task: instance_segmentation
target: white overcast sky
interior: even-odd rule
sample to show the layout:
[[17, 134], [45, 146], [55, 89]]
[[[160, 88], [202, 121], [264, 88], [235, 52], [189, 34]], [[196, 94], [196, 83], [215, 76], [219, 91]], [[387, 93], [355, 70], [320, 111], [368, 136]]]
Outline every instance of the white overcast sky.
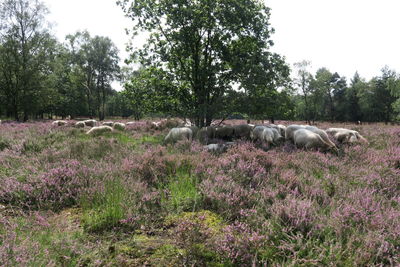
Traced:
[[[400, 25], [400, 0], [266, 0], [266, 4], [271, 8], [271, 23], [275, 30], [272, 39], [275, 44], [272, 50], [286, 57], [287, 63], [292, 64], [304, 59], [312, 62], [312, 72], [323, 66], [350, 79], [357, 70], [362, 77], [369, 79], [380, 74], [380, 69], [386, 65], [395, 70], [400, 72], [400, 35], [398, 34]], [[125, 51], [125, 45], [129, 39], [124, 29], [131, 25], [130, 20], [125, 17], [120, 7], [116, 5], [115, 0], [44, 0], [50, 11], [48, 18], [49, 22], [54, 23], [53, 31], [61, 42], [65, 36], [80, 30], [86, 29], [93, 35], [109, 36], [120, 50], [121, 61], [129, 55]]]

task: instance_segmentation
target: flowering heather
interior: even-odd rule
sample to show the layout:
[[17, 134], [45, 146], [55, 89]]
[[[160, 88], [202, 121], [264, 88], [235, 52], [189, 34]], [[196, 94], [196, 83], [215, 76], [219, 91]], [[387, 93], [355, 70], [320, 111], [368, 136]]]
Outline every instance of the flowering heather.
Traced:
[[[341, 153], [335, 154], [299, 149], [287, 142], [266, 152], [247, 142], [240, 142], [219, 155], [209, 153], [198, 143], [180, 142], [174, 145], [163, 146], [162, 142], [173, 122], [163, 122], [161, 127], [156, 127], [149, 121], [141, 121], [127, 126], [126, 131], [109, 133], [96, 137], [86, 136], [85, 130], [72, 127], [72, 121], [68, 126], [56, 127], [49, 122], [25, 123], [3, 123], [0, 128], [0, 265], [11, 266], [115, 265], [154, 265], [171, 262], [178, 265], [277, 266], [287, 265], [342, 266], [398, 266], [400, 261], [400, 131], [398, 127], [380, 124], [362, 125], [318, 123], [318, 128], [343, 127], [359, 131], [368, 140], [368, 144], [337, 144]], [[240, 124], [242, 120], [225, 123]], [[290, 123], [278, 121], [286, 126]]]

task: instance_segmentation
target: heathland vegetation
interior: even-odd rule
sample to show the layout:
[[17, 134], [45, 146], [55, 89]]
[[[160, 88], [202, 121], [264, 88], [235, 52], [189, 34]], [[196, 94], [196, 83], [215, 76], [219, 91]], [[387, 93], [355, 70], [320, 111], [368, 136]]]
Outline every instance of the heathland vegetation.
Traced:
[[[0, 262], [6, 266], [143, 266], [172, 266], [193, 265], [198, 266], [301, 265], [368, 266], [395, 265], [399, 263], [400, 229], [400, 168], [400, 130], [396, 127], [382, 124], [360, 125], [334, 125], [358, 130], [370, 142], [350, 145], [336, 143], [342, 152], [338, 154], [298, 149], [289, 142], [265, 151], [246, 141], [236, 143], [224, 153], [210, 153], [197, 142], [182, 141], [174, 145], [163, 146], [162, 141], [172, 123], [165, 123], [156, 129], [150, 122], [141, 121], [127, 126], [125, 131], [115, 131], [96, 136], [87, 135], [84, 129], [67, 126], [56, 126], [49, 123], [8, 123], [0, 125], [1, 134], [0, 143]], [[317, 125], [324, 129], [333, 125], [325, 123]]]
[[[118, 51], [109, 37], [92, 35], [86, 31], [71, 33], [62, 43], [53, 36], [46, 22], [47, 8], [38, 0], [0, 0], [0, 266], [396, 266], [400, 264], [400, 132], [398, 125], [400, 110], [400, 76], [388, 67], [384, 67], [381, 74], [367, 81], [356, 72], [348, 84], [346, 78], [323, 67], [312, 74], [307, 61], [297, 63], [292, 70], [283, 56], [271, 52], [273, 30], [269, 22], [270, 10], [259, 0], [121, 0], [116, 2], [132, 20], [132, 41], [138, 32], [147, 32], [149, 41], [141, 48], [133, 50], [127, 63], [138, 68], [120, 67]], [[116, 92], [111, 85], [114, 80], [121, 80], [125, 89]], [[277, 121], [277, 125], [264, 124], [265, 120]], [[186, 124], [186, 128], [171, 129]]]

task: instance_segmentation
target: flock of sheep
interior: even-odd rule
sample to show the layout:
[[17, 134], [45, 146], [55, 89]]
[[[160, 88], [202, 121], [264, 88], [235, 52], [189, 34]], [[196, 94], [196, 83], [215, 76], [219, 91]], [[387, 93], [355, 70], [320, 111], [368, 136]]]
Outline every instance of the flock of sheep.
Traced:
[[[343, 128], [331, 128], [324, 130], [314, 126], [293, 124], [288, 126], [271, 124], [267, 125], [261, 125], [245, 124], [229, 126], [230, 125], [218, 126], [208, 126], [200, 129], [195, 126], [190, 126], [186, 123], [184, 127], [180, 127], [172, 128], [164, 139], [164, 144], [171, 144], [181, 140], [186, 140], [191, 141], [195, 138], [210, 151], [220, 152], [226, 150], [229, 146], [233, 145], [235, 140], [249, 140], [260, 144], [262, 148], [267, 148], [278, 145], [286, 140], [291, 142], [299, 148], [312, 149], [319, 149], [323, 151], [329, 151], [338, 152], [337, 146], [331, 141], [328, 135], [329, 134], [340, 143], [369, 142], [356, 131]], [[95, 135], [116, 130], [124, 131], [126, 126], [135, 122], [129, 122], [125, 124], [120, 122], [104, 122], [99, 126], [95, 119], [80, 121], [75, 123], [75, 127], [83, 128], [87, 126], [91, 127], [86, 133], [90, 135]], [[64, 120], [55, 120], [52, 124], [58, 126], [66, 125], [68, 122]], [[152, 122], [155, 127], [159, 126], [157, 122]]]
[[[300, 148], [311, 149], [320, 149], [324, 151], [329, 151], [338, 152], [338, 148], [330, 139], [328, 134], [332, 135], [334, 139], [341, 143], [367, 142], [367, 140], [356, 131], [343, 128], [331, 128], [324, 130], [314, 126], [304, 125], [291, 125], [287, 126], [271, 124], [267, 125], [263, 125], [241, 124], [243, 125], [223, 126], [210, 126], [199, 129], [195, 126], [187, 127], [172, 128], [165, 138], [165, 143], [174, 143], [180, 140], [188, 140], [197, 139], [201, 143], [210, 151], [222, 151], [234, 143], [232, 141], [240, 139], [250, 140], [259, 143], [262, 147], [267, 148], [273, 145], [275, 146], [287, 140], [291, 142]], [[228, 141], [225, 143], [215, 142], [218, 140]]]
[[[101, 134], [107, 132], [112, 132], [114, 129], [122, 131], [126, 129], [126, 125], [125, 123], [115, 122], [103, 122], [102, 125], [98, 126], [97, 127], [98, 123], [97, 121], [93, 119], [88, 119], [90, 120], [79, 121], [75, 123], [75, 127], [80, 128], [84, 128], [85, 126], [92, 127], [92, 128], [87, 131], [86, 134], [92, 135]], [[58, 126], [63, 126], [68, 124], [68, 122], [64, 120], [57, 120], [52, 122], [53, 125]], [[126, 124], [130, 124], [134, 122], [129, 122]]]

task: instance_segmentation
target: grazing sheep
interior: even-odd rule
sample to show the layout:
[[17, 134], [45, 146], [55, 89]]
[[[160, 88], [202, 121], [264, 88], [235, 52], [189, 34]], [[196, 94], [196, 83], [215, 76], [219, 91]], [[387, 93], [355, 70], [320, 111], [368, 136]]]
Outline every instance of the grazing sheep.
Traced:
[[234, 128], [231, 126], [220, 126], [215, 128], [215, 138], [229, 141], [233, 139], [234, 135]]
[[136, 123], [136, 122], [129, 121], [131, 122], [127, 122], [126, 125], [129, 126], [127, 125], [132, 125]]
[[160, 127], [162, 122], [160, 121], [158, 122], [152, 122], [150, 123], [152, 128], [157, 129]]
[[351, 130], [343, 128], [330, 128], [326, 130], [327, 133], [332, 134], [334, 138], [338, 141], [342, 143], [353, 143], [359, 141], [366, 143], [368, 143], [368, 141], [358, 132], [354, 130]]
[[195, 137], [196, 137], [198, 132], [199, 132], [199, 128], [197, 126], [193, 125], [194, 126], [185, 126], [186, 128], [190, 128], [192, 131], [192, 136]]
[[274, 127], [277, 131], [278, 130], [282, 137], [285, 137], [286, 127], [286, 126], [280, 124], [276, 125], [275, 124], [271, 124], [273, 129]]
[[112, 127], [114, 123], [115, 122], [110, 121], [108, 122], [103, 122], [102, 125], [104, 125]]
[[273, 133], [274, 138], [273, 136], [274, 145], [275, 144], [277, 144], [283, 141], [284, 139], [284, 138], [276, 128], [269, 128], [269, 131], [270, 129]]
[[92, 128], [88, 131], [87, 130], [86, 134], [91, 135], [98, 135], [108, 132], [112, 132], [113, 130], [113, 128], [112, 127], [103, 125], [104, 126], [96, 126]]
[[234, 130], [234, 137], [237, 139], [244, 139], [249, 140], [250, 138], [251, 131], [253, 130], [254, 126], [247, 124], [242, 124], [240, 125], [235, 125], [233, 126]]
[[80, 128], [84, 128], [85, 126], [85, 125], [84, 121], [79, 121], [75, 123], [75, 127]]
[[329, 144], [333, 149], [337, 149], [336, 145], [330, 140], [328, 135], [325, 131], [314, 126], [306, 126], [305, 129], [309, 130], [317, 134], [323, 139], [325, 143]]
[[165, 145], [166, 144], [170, 143], [174, 143], [180, 140], [187, 140], [192, 141], [193, 133], [191, 129], [187, 127], [184, 127], [180, 128], [172, 128], [167, 135], [164, 140]]
[[271, 144], [274, 144], [274, 133], [272, 129], [264, 126], [256, 126], [251, 133], [250, 138], [254, 141], [260, 141], [262, 145], [263, 146], [270, 147]]
[[204, 148], [209, 152], [217, 154], [223, 153], [227, 151], [229, 147], [233, 146], [236, 143], [232, 142], [225, 142], [227, 143], [217, 144], [213, 144], [205, 145]]
[[211, 126], [206, 126], [208, 127], [202, 127], [197, 133], [196, 137], [199, 141], [200, 143], [204, 145], [208, 144], [209, 141], [215, 138], [215, 127]]
[[124, 123], [116, 122], [113, 124], [113, 128], [117, 130], [124, 131], [126, 127], [126, 125]]
[[292, 124], [294, 125], [290, 125], [286, 128], [285, 135], [285, 139], [287, 140], [294, 141], [294, 132], [300, 129], [303, 129], [307, 126], [305, 125], [300, 125]]
[[93, 127], [97, 125], [97, 121], [93, 119], [89, 119], [91, 120], [85, 120], [83, 121], [86, 127], [87, 126]]
[[305, 129], [299, 129], [295, 131], [294, 132], [294, 144], [298, 147], [303, 147], [306, 149], [311, 149], [315, 148], [316, 149], [320, 148], [324, 150], [328, 150], [332, 148], [331, 146], [322, 139], [320, 135], [309, 130]]
[[57, 121], [53, 121], [52, 124], [52, 125], [57, 126], [63, 126], [67, 124], [67, 121], [63, 120], [55, 120]]
[[185, 119], [183, 122], [183, 126], [186, 127], [190, 127], [194, 126], [191, 122], [190, 120]]

